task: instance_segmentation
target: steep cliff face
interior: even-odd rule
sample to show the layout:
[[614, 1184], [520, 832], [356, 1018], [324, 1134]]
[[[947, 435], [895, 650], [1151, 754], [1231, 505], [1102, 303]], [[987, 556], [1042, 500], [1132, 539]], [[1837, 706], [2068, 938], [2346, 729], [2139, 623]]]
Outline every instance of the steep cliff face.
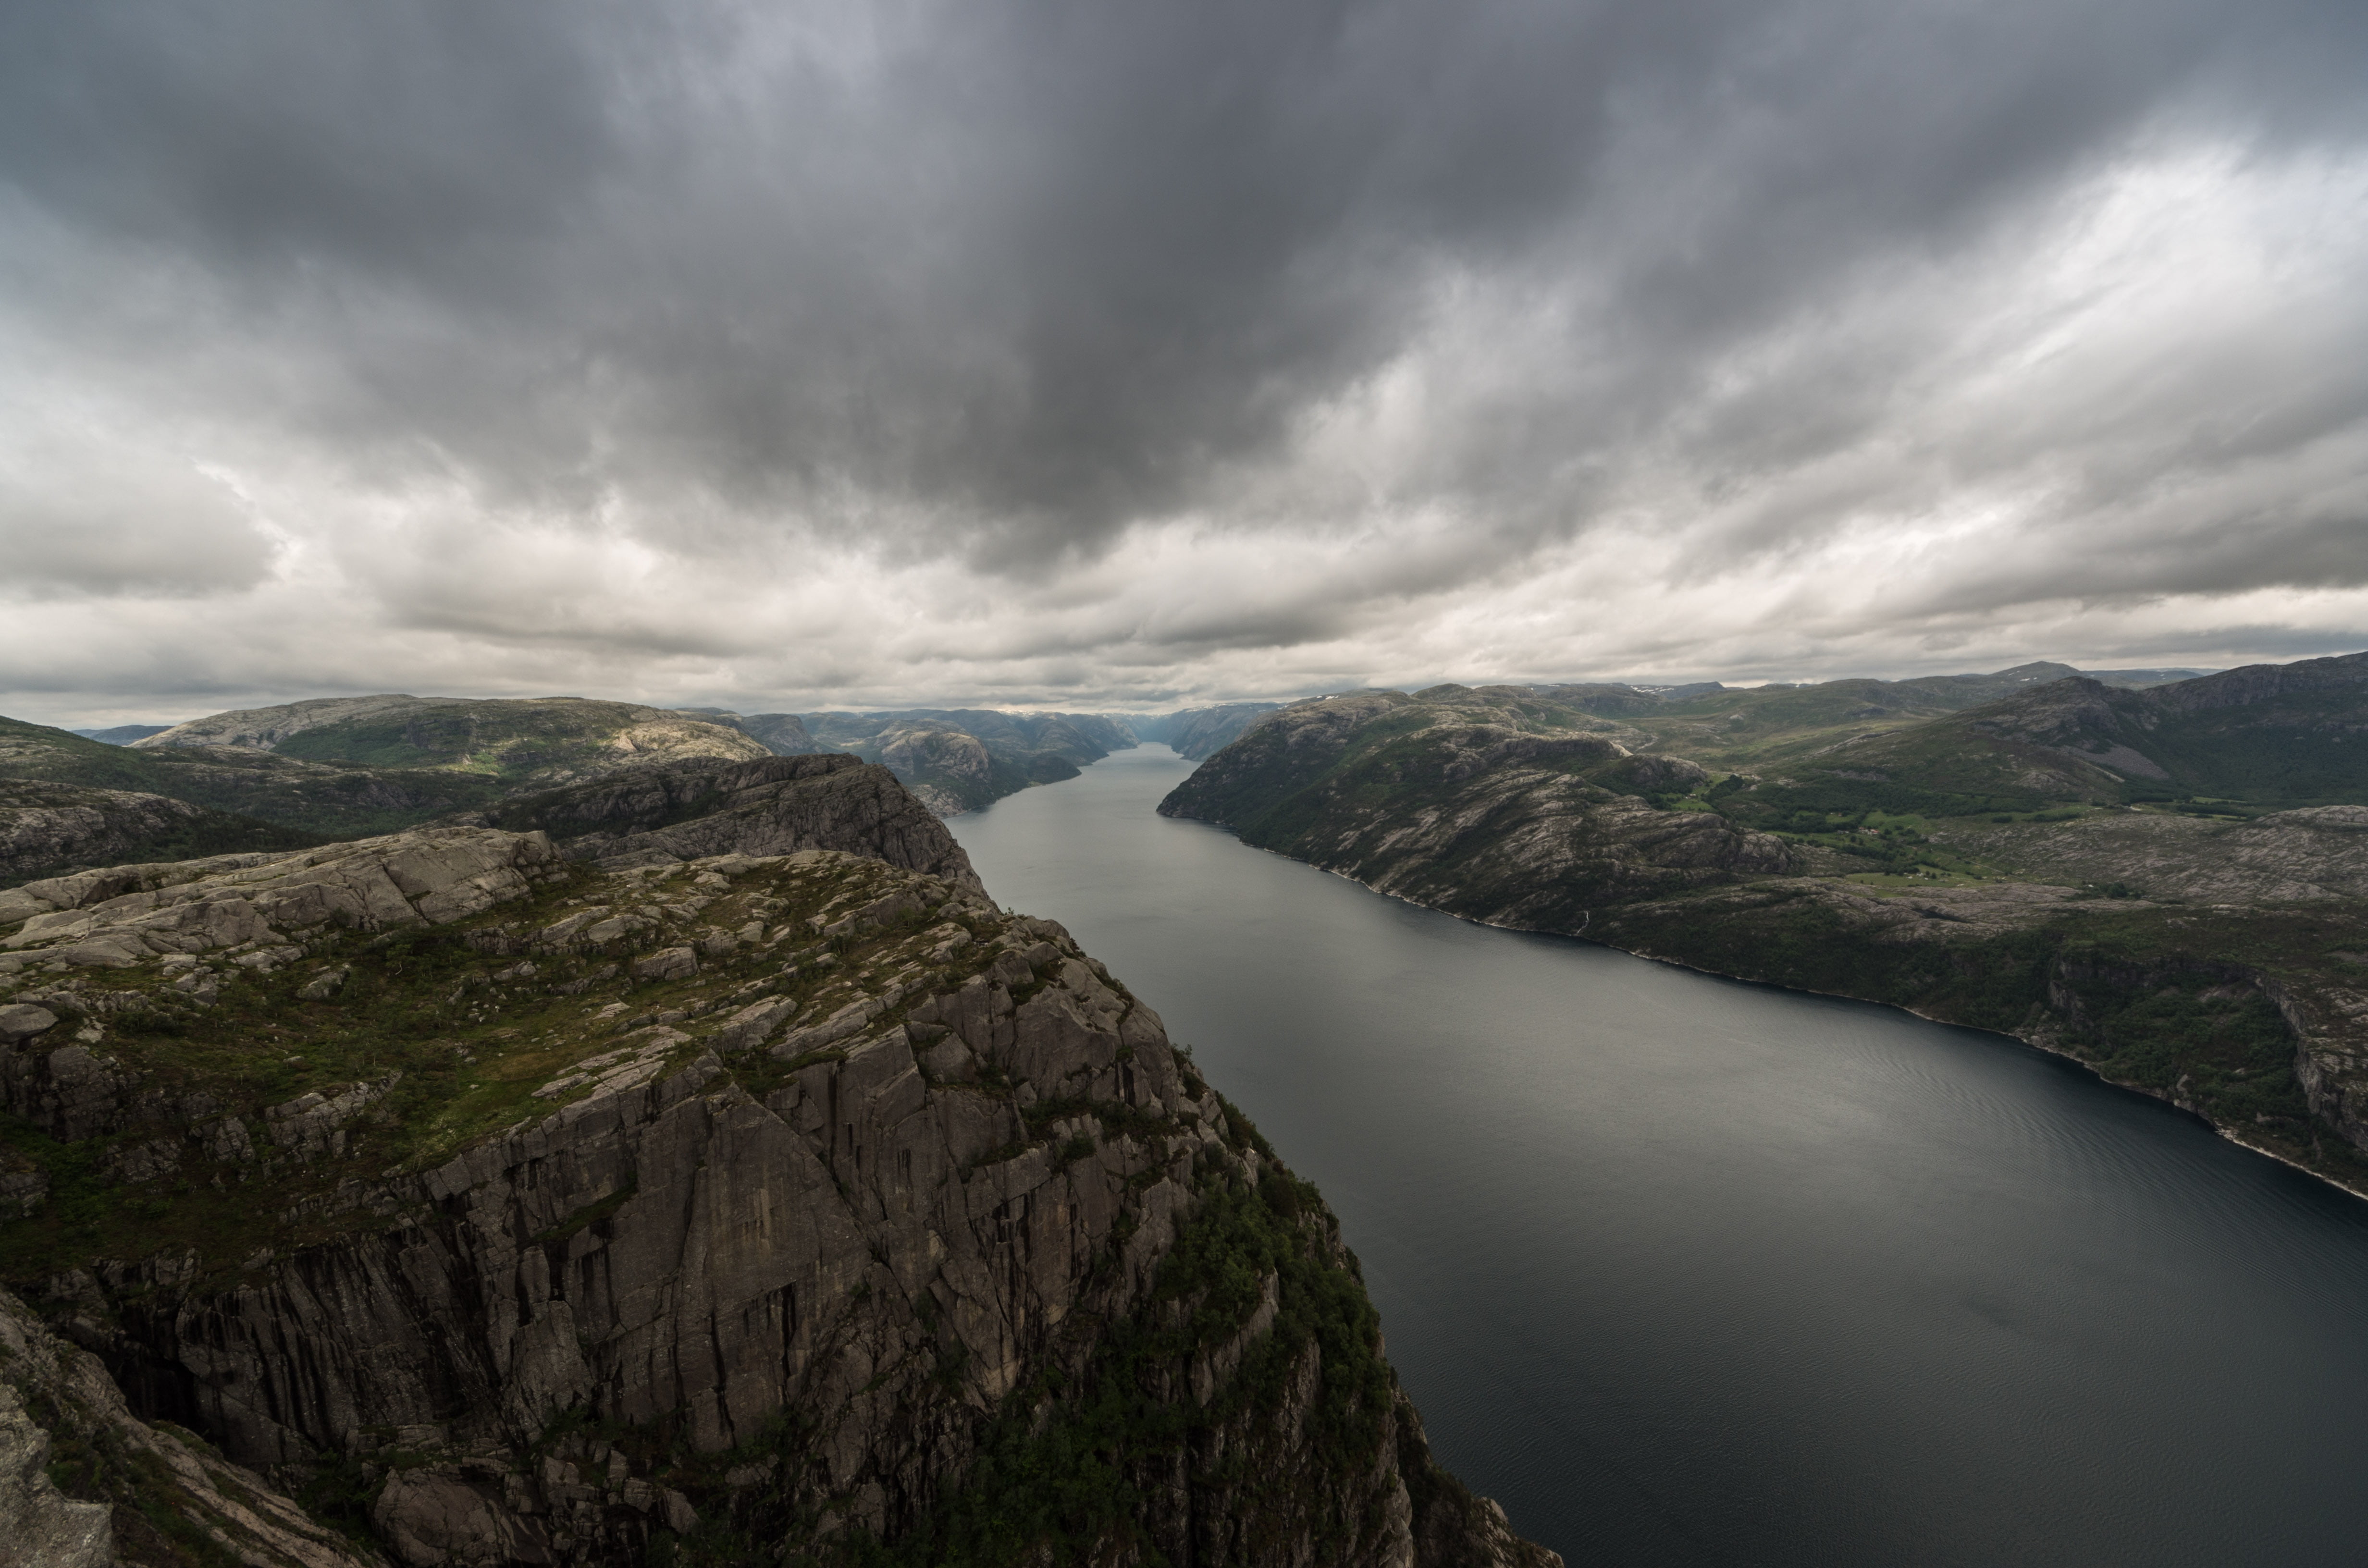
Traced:
[[931, 729], [902, 729], [888, 733], [878, 748], [879, 762], [893, 771], [929, 810], [941, 816], [957, 814], [1007, 792], [998, 787], [996, 760], [982, 740], [964, 732]]
[[[948, 877], [825, 849], [621, 866], [566, 858], [543, 834], [453, 827], [238, 864], [101, 872], [22, 894], [0, 1028], [8, 1134], [0, 1269], [112, 1367], [142, 1415], [190, 1427], [404, 1563], [746, 1562], [757, 1555], [930, 1562], [1549, 1562], [1435, 1467], [1382, 1355], [1377, 1324], [1329, 1212], [1167, 1042], [1157, 1017], [1053, 925], [997, 912], [962, 864]], [[102, 1458], [76, 1485], [94, 1499], [128, 1486], [126, 1460]]]
[[654, 863], [728, 853], [768, 856], [823, 846], [856, 852], [977, 887], [967, 857], [939, 819], [884, 767], [841, 755], [779, 756], [742, 763], [693, 762], [620, 770], [590, 782], [524, 798], [468, 820], [516, 832], [547, 832], [570, 858]]
[[245, 1563], [254, 1568], [375, 1568], [377, 1554], [325, 1528], [256, 1474], [224, 1459], [214, 1446], [190, 1433], [137, 1418], [98, 1358], [57, 1337], [15, 1296], [0, 1290], [0, 1561], [32, 1568], [102, 1568], [120, 1562], [145, 1563], [194, 1560]]

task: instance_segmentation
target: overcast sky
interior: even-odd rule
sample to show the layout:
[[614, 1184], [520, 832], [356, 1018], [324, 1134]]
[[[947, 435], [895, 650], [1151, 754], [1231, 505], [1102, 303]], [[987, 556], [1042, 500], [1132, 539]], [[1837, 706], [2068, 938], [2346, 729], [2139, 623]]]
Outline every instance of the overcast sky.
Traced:
[[2054, 657], [2092, 666], [2229, 664], [2368, 648], [2368, 6], [2356, 0], [1465, 0], [812, 4], [13, 0], [0, 36], [0, 711], [52, 722], [165, 719], [314, 694], [567, 692], [769, 710], [959, 702], [1129, 710], [1432, 680], [1934, 674]]

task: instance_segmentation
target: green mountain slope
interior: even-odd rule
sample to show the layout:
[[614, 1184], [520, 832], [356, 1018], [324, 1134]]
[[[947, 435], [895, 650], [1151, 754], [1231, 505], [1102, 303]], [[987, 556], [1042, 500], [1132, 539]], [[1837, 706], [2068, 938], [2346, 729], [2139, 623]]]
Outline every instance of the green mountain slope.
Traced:
[[[250, 848], [290, 848], [394, 831], [458, 813], [479, 812], [502, 800], [663, 763], [751, 763], [775, 755], [768, 741], [735, 725], [638, 705], [575, 699], [470, 700], [389, 695], [227, 712], [177, 725], [122, 746], [58, 730], [0, 718], [0, 780], [51, 789], [50, 796], [0, 799], [0, 840], [17, 843], [18, 853], [0, 858], [19, 880], [112, 861], [183, 858]], [[160, 797], [202, 814], [97, 796], [57, 796], [57, 788]], [[803, 732], [789, 725], [755, 723], [780, 743], [794, 744]]]
[[[1851, 678], [1821, 683], [1734, 688], [1712, 683], [1661, 691], [1619, 685], [1543, 687], [1540, 691], [1590, 712], [1628, 722], [1651, 736], [1654, 749], [1676, 753], [1711, 767], [1747, 768], [1811, 755], [1825, 747], [2022, 694], [2085, 673], [2055, 662], [2035, 662], [1996, 672], [1887, 680]], [[2195, 675], [2181, 671], [2091, 672], [2089, 677], [2112, 687], [2136, 687]]]
[[[1729, 974], [1899, 1004], [1930, 1016], [2021, 1035], [2205, 1116], [2239, 1139], [2368, 1192], [2368, 740], [2360, 739], [2364, 657], [2238, 670], [2140, 690], [2074, 676], [1736, 773], [1625, 744], [1658, 745], [1645, 703], [1611, 722], [1518, 687], [1364, 693], [1292, 705], [1261, 721], [1204, 763], [1158, 809], [1233, 826], [1246, 841], [1354, 877], [1389, 893], [1492, 924], [1568, 933]], [[1834, 683], [1763, 697], [1759, 718], [1817, 723], [1857, 693]], [[2209, 790], [2250, 802], [2203, 815], [2155, 808]], [[1611, 705], [1599, 691], [1570, 694], [1598, 709]]]
[[259, 710], [232, 711], [190, 722], [135, 743], [134, 749], [154, 753], [196, 746], [253, 749], [300, 761], [354, 764], [379, 769], [445, 769], [484, 775], [508, 786], [550, 787], [622, 767], [701, 756], [745, 761], [771, 754], [762, 741], [700, 715], [582, 698], [506, 699], [424, 699], [392, 693], [370, 698], [323, 699]]
[[161, 795], [211, 811], [296, 831], [301, 844], [387, 831], [483, 805], [501, 793], [499, 781], [481, 775], [447, 770], [368, 768], [358, 764], [316, 764], [240, 746], [179, 746], [165, 750], [106, 744], [59, 730], [0, 717], [0, 778]]
[[2059, 802], [2117, 804], [2195, 799], [2275, 806], [2368, 801], [2368, 653], [2283, 665], [2251, 666], [2146, 689], [2116, 689], [2083, 676], [2054, 682], [2030, 692], [1889, 733], [1851, 738], [1801, 759], [1800, 778], [1874, 798], [1863, 786], [1884, 784], [2029, 808]]

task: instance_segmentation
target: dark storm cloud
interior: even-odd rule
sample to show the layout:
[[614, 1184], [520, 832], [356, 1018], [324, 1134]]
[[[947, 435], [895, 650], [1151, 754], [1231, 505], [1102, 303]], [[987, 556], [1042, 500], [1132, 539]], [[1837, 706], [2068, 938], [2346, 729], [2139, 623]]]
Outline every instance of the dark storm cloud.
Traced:
[[[2220, 369], [2200, 358], [2026, 415], [1936, 403], [1932, 388], [1981, 380], [1960, 335], [1994, 284], [2061, 236], [2069, 207], [2147, 148], [2218, 147], [2235, 170], [2357, 156], [2368, 134], [2368, 7], [2328, 0], [1992, 0], [1985, 5], [1846, 0], [753, 6], [25, 0], [0, 14], [0, 300], [52, 358], [8, 392], [82, 378], [96, 411], [40, 416], [226, 429], [250, 468], [295, 451], [316, 486], [635, 540], [662, 554], [734, 560], [784, 528], [907, 569], [946, 553], [1002, 579], [1088, 567], [1142, 524], [1199, 517], [1210, 534], [1315, 540], [1268, 594], [1221, 586], [1158, 628], [1141, 613], [1000, 629], [984, 641], [1052, 651], [1161, 644], [1188, 661], [1209, 648], [1346, 638], [1433, 590], [1495, 585], [1611, 516], [1708, 530], [1667, 584], [1807, 550], [1852, 511], [1908, 518], [1970, 487], [2048, 496], [2040, 513], [2111, 548], [2021, 551], [1908, 596], [1952, 614], [2059, 593], [2144, 595], [2363, 581], [2358, 459], [2368, 401], [2357, 367], [2368, 311], [2340, 303], [2283, 350]], [[54, 582], [169, 580], [189, 593], [255, 581], [271, 552], [244, 522], [156, 506], [95, 545], [50, 548]], [[503, 614], [457, 552], [429, 572], [373, 570], [402, 624], [498, 633]], [[0, 528], [60, 535], [71, 463], [0, 511]], [[653, 606], [636, 646], [727, 651], [738, 635]], [[1373, 516], [1447, 517], [1457, 538], [1349, 543]], [[1410, 414], [1383, 419], [1394, 375], [1421, 383]], [[2313, 460], [2326, 472], [2302, 486], [2262, 475]]]
[[[28, 198], [110, 240], [194, 258], [231, 308], [315, 341], [349, 378], [315, 418], [430, 437], [507, 483], [584, 483], [594, 426], [619, 472], [692, 472], [748, 496], [848, 483], [908, 497], [1042, 546], [1193, 503], [1212, 470], [1272, 450], [1300, 410], [1400, 347], [1437, 267], [1587, 267], [1618, 289], [1608, 350], [1628, 372], [1599, 393], [1531, 410], [1531, 446], [1569, 440], [1571, 417], [1643, 419], [1683, 391], [1694, 358], [1870, 252], [1951, 245], [1994, 204], [2082, 162], [2147, 115], [2273, 112], [2283, 136], [2334, 134], [2355, 110], [2360, 21], [2351, 6], [1849, 4], [976, 6], [756, 9], [397, 3], [357, 6], [176, 4], [21, 6], [0, 44], [9, 176]], [[1526, 453], [1486, 448], [1454, 483], [1533, 493]]]

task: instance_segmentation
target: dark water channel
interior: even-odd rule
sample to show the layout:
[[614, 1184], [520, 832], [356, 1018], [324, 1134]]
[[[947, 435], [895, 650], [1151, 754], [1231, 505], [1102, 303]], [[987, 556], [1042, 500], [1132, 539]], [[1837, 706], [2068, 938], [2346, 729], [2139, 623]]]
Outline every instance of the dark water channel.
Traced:
[[1395, 1361], [1445, 1463], [1507, 1506], [1517, 1528], [1581, 1564], [2368, 1564], [2368, 1205], [2217, 1139], [2197, 1121], [2014, 1042], [1867, 1006], [1722, 982], [1572, 941], [1485, 929], [1396, 902], [1151, 810], [1190, 765], [1151, 745], [951, 824], [999, 901], [1059, 920], [1160, 1012], [1210, 1075], [1328, 1196], [1361, 1258]]

